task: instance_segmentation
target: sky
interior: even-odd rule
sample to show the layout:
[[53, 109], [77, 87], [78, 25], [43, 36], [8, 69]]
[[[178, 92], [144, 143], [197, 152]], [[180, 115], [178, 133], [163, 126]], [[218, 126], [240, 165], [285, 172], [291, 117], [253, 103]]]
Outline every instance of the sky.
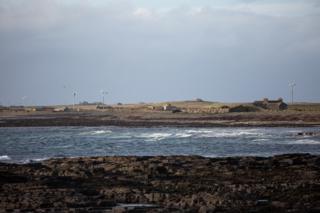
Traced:
[[272, 99], [283, 98], [287, 101], [291, 100], [289, 83], [295, 82], [294, 97], [295, 101], [320, 102], [320, 0], [157, 0], [0, 0], [0, 105], [38, 105], [69, 104], [73, 102], [73, 93], [76, 92], [76, 102], [83, 101], [95, 102], [102, 101], [102, 91], [109, 92], [105, 97], [105, 103], [131, 103], [202, 99], [211, 101], [230, 102], [249, 102], [266, 97]]

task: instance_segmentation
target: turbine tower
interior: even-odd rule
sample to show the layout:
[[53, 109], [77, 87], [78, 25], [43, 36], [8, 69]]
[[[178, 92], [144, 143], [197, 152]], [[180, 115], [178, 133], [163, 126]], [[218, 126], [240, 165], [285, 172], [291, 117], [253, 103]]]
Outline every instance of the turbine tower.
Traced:
[[103, 90], [100, 91], [102, 95], [102, 102], [104, 106], [105, 104], [104, 99], [105, 95], [106, 95], [109, 93]]
[[291, 87], [291, 102], [293, 105], [294, 99], [294, 88], [296, 85], [297, 84], [293, 82], [288, 85]]
[[73, 110], [75, 110], [75, 101], [77, 93], [75, 91], [73, 94]]
[[27, 96], [23, 96], [21, 99], [22, 101], [22, 105], [25, 107], [26, 104], [25, 101], [27, 98]]

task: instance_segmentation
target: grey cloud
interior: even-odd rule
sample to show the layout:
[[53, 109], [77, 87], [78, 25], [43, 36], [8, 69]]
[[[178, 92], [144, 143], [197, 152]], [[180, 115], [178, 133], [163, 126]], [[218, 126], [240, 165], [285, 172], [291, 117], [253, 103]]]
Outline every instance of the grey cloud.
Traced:
[[287, 83], [295, 79], [299, 87], [299, 100], [319, 101], [319, 86], [315, 79], [320, 79], [318, 68], [320, 64], [320, 39], [319, 16], [287, 17], [277, 17], [209, 7], [194, 13], [191, 7], [176, 8], [165, 12], [150, 10], [151, 16], [135, 16], [134, 12], [138, 7], [133, 4], [118, 4], [114, 2], [100, 8], [86, 4], [66, 5], [53, 1], [44, 1], [38, 5], [39, 1], [32, 0], [27, 5], [0, 6], [0, 19], [0, 62], [1, 66], [0, 93], [0, 102], [11, 103], [20, 103], [23, 96], [28, 96], [29, 103], [48, 104], [72, 102], [72, 91], [79, 92], [79, 100], [96, 101], [100, 99], [99, 90], [104, 89], [110, 93], [107, 98], [109, 102], [129, 102], [191, 99], [197, 97], [213, 100], [228, 101], [245, 101], [265, 97], [277, 98], [281, 96], [287, 98], [289, 94]]

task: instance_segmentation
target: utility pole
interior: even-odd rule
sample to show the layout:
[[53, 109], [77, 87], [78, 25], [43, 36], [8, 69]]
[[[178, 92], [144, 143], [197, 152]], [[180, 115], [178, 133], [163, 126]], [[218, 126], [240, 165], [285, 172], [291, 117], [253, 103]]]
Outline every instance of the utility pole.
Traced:
[[290, 83], [289, 85], [291, 88], [291, 102], [293, 105], [294, 99], [294, 88], [296, 85], [296, 83]]

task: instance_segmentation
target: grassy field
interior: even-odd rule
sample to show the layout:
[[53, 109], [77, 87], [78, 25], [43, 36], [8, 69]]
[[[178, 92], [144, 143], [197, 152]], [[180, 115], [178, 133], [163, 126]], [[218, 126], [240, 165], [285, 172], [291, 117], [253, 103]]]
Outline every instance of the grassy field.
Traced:
[[288, 110], [296, 111], [307, 112], [319, 112], [320, 110], [320, 103], [295, 103], [293, 104], [289, 104], [288, 106]]
[[[178, 102], [148, 103], [131, 104], [111, 105], [99, 110], [96, 105], [76, 105], [74, 111], [72, 106], [68, 105], [62, 106], [54, 106], [55, 108], [60, 107], [67, 107], [71, 110], [55, 112], [49, 110], [45, 111], [38, 111], [10, 110], [0, 111], [0, 127], [11, 126], [86, 126], [114, 125], [119, 126], [189, 126], [202, 127], [235, 126], [320, 126], [320, 103], [301, 103], [289, 104], [288, 109], [284, 110], [266, 110], [255, 106], [251, 103], [226, 103], [199, 101], [182, 101]], [[167, 104], [170, 104], [180, 109], [180, 113], [172, 113], [172, 111], [164, 111], [162, 107]], [[227, 111], [240, 105], [240, 111], [232, 112]], [[253, 111], [241, 111], [242, 109], [247, 110], [248, 108]]]
[[[169, 104], [183, 110], [184, 112], [195, 113], [211, 113], [215, 114], [223, 112], [224, 113], [228, 111], [214, 111], [218, 109], [231, 108], [236, 107], [241, 105], [242, 106], [255, 108], [258, 109], [254, 112], [263, 113], [276, 113], [297, 112], [310, 113], [315, 112], [320, 112], [320, 103], [300, 103], [288, 104], [288, 109], [283, 111], [271, 110], [267, 110], [260, 108], [256, 107], [251, 103], [225, 103], [221, 102], [199, 101], [168, 101], [170, 102], [150, 103], [124, 104], [106, 105], [105, 109], [97, 109], [97, 105], [75, 105], [75, 111], [89, 111], [93, 112], [110, 111], [117, 111], [121, 110], [126, 111], [162, 111], [165, 105]], [[26, 114], [24, 113], [32, 114], [36, 112], [27, 112], [14, 110], [9, 108], [9, 110], [0, 111], [0, 115], [11, 114]], [[73, 105], [55, 105], [48, 107], [57, 108], [63, 108], [65, 107], [71, 110], [73, 109]], [[33, 108], [31, 105], [26, 108]]]

